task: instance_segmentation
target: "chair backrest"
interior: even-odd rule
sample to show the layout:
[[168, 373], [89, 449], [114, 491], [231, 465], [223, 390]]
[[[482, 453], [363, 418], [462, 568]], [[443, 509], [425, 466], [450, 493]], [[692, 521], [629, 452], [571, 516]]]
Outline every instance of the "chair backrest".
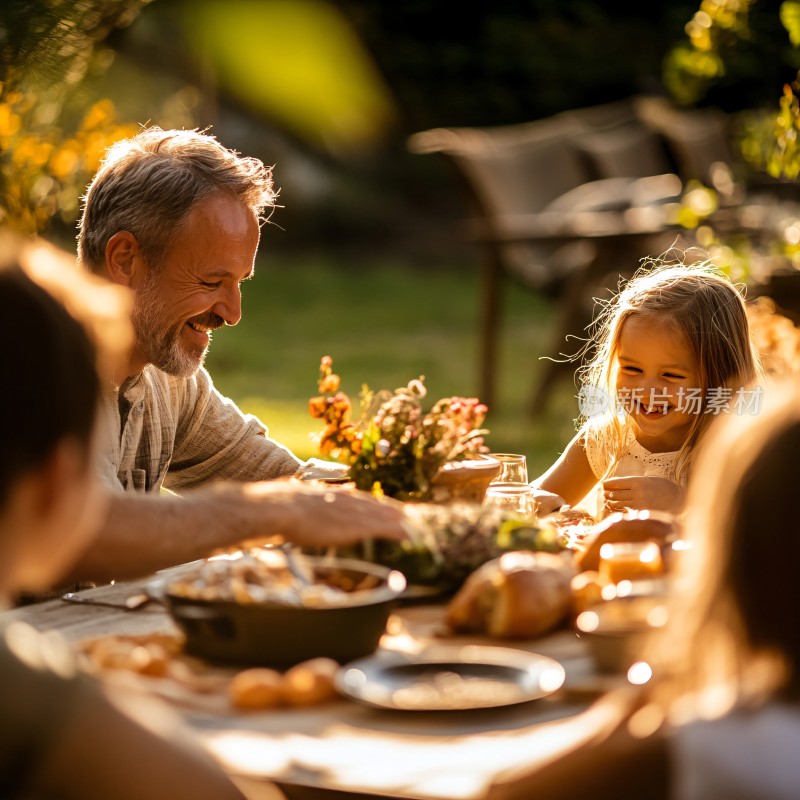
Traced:
[[722, 110], [711, 108], [686, 110], [675, 107], [664, 98], [643, 96], [633, 99], [637, 117], [651, 130], [663, 138], [679, 173], [686, 180], [697, 180], [712, 186], [714, 165], [721, 162], [730, 168], [734, 163], [729, 117]]
[[474, 196], [484, 213], [491, 218], [500, 215], [534, 213], [540, 211], [554, 198], [585, 181], [587, 174], [581, 158], [569, 141], [569, 136], [578, 130], [574, 124], [554, 119], [514, 126], [493, 128], [455, 128], [424, 131], [409, 138], [409, 148], [418, 153], [440, 153], [449, 157], [467, 180]]
[[[574, 198], [571, 192], [599, 179], [637, 178], [669, 172], [670, 162], [658, 135], [646, 127], [637, 116], [633, 102], [627, 100], [562, 113], [546, 119], [516, 125], [481, 128], [439, 128], [417, 133], [409, 139], [409, 148], [415, 153], [439, 153], [446, 156], [456, 168], [482, 222], [488, 231], [501, 232], [504, 217], [537, 214], [555, 205], [560, 210]], [[543, 243], [498, 245], [497, 250], [506, 270], [535, 286], [542, 286], [557, 280], [592, 257], [592, 246], [584, 241], [565, 245]], [[581, 197], [597, 196], [597, 192], [582, 192]]]

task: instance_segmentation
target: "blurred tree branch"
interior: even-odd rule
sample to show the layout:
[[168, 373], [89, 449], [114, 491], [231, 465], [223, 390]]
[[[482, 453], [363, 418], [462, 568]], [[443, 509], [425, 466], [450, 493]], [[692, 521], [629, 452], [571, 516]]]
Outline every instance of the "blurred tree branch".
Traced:
[[726, 77], [732, 57], [755, 38], [755, 12], [772, 17], [774, 25], [788, 35], [783, 46], [777, 46], [778, 39], [773, 35], [770, 42], [774, 62], [783, 62], [795, 75], [794, 80], [784, 82], [777, 113], [773, 110], [750, 113], [744, 121], [740, 145], [745, 161], [775, 178], [796, 179], [800, 173], [800, 102], [798, 98], [800, 83], [800, 2], [785, 0], [776, 8], [771, 3], [755, 0], [702, 0], [700, 7], [686, 26], [688, 41], [674, 48], [666, 60], [664, 74], [665, 85], [677, 102], [689, 105], [697, 103], [706, 95], [712, 85]]
[[107, 145], [135, 131], [135, 125], [118, 125], [113, 103], [105, 98], [90, 100], [83, 86], [85, 78], [109, 68], [114, 52], [101, 45], [112, 29], [130, 24], [148, 0], [33, 0], [6, 0], [0, 18], [0, 194], [3, 199], [0, 209], [0, 222], [27, 233], [43, 231], [57, 214], [74, 220], [83, 187], [96, 169]]

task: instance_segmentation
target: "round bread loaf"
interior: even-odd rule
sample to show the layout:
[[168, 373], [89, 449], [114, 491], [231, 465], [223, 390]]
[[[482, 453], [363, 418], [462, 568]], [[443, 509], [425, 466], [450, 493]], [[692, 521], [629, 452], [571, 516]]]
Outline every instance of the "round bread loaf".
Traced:
[[448, 605], [446, 620], [455, 631], [483, 633], [495, 638], [531, 638], [552, 630], [568, 616], [571, 608], [571, 595], [570, 582], [574, 574], [574, 568], [571, 563], [558, 555], [552, 553], [515, 551], [488, 562], [472, 573]]

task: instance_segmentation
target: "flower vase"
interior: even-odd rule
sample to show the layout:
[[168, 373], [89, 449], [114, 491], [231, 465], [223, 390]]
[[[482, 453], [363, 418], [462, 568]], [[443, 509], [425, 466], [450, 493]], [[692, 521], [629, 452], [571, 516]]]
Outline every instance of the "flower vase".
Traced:
[[497, 459], [480, 455], [467, 460], [448, 462], [440, 468], [432, 481], [431, 500], [435, 503], [448, 503], [457, 502], [482, 504], [488, 485], [501, 473], [502, 465]]

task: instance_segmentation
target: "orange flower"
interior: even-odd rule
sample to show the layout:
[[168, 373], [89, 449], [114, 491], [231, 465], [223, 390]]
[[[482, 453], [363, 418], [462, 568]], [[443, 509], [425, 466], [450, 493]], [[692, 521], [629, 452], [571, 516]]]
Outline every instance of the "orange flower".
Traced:
[[333, 397], [328, 400], [330, 404], [329, 411], [329, 419], [338, 420], [341, 424], [345, 422], [349, 419], [351, 408], [350, 398], [344, 392], [337, 392]]
[[340, 385], [340, 377], [335, 374], [331, 373], [324, 376], [319, 383], [319, 392], [338, 392]]
[[[385, 391], [376, 396], [366, 387], [361, 387], [359, 420], [353, 421], [351, 399], [340, 388], [341, 380], [333, 371], [333, 361], [328, 355], [320, 361], [319, 396], [310, 398], [309, 410], [312, 417], [323, 420], [324, 428], [318, 439], [321, 455], [349, 464], [351, 477], [360, 489], [380, 487], [392, 497], [424, 499], [428, 496], [431, 478], [444, 462], [487, 450], [479, 427], [487, 408], [476, 398], [451, 397], [440, 399], [428, 414], [424, 413], [420, 402], [426, 395], [423, 379], [413, 380], [393, 393]], [[374, 410], [378, 398], [379, 408]]]
[[330, 455], [338, 446], [338, 428], [333, 425], [328, 425], [322, 433], [319, 446], [321, 454]]
[[309, 412], [312, 418], [319, 419], [324, 417], [327, 406], [327, 402], [326, 398], [319, 396], [313, 397], [309, 400]]

